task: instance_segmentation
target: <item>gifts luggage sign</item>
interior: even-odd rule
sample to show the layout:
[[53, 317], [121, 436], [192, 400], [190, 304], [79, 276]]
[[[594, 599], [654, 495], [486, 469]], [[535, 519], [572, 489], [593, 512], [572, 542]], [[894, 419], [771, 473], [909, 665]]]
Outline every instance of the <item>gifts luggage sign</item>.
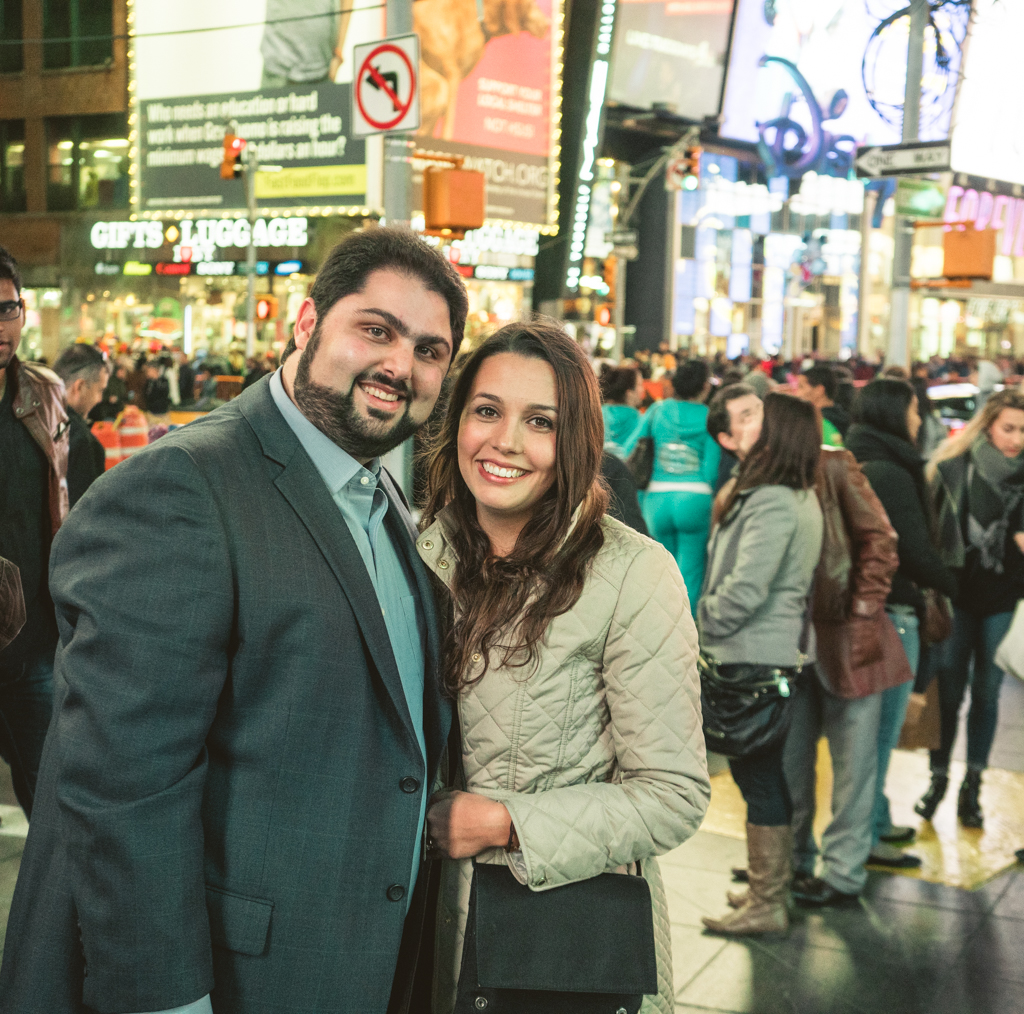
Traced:
[[353, 47], [354, 65], [357, 69], [353, 85], [353, 135], [359, 137], [388, 132], [406, 132], [416, 130], [420, 124], [419, 81], [418, 77], [419, 57], [419, 38], [415, 33]]

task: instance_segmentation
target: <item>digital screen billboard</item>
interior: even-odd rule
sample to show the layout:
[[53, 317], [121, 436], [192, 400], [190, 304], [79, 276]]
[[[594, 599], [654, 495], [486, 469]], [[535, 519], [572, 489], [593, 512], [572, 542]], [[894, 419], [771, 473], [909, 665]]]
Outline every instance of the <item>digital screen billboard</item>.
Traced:
[[665, 104], [678, 115], [694, 119], [718, 113], [734, 0], [624, 0], [619, 6], [614, 49], [613, 67], [608, 96], [614, 102], [649, 109], [656, 102]]
[[137, 211], [152, 214], [168, 209], [233, 209], [246, 207], [243, 182], [219, 177], [224, 133], [229, 126], [254, 146], [260, 163], [280, 166], [280, 171], [257, 175], [257, 200], [262, 207], [305, 205], [352, 206], [366, 204], [365, 144], [349, 135], [353, 45], [383, 37], [384, 7], [368, 0], [135, 0], [132, 36], [138, 158]]
[[559, 154], [558, 133], [560, 120], [562, 9], [559, 0], [417, 0], [413, 5], [414, 29], [420, 37], [421, 68], [421, 126], [415, 139], [421, 150], [464, 156], [466, 168], [484, 171], [487, 182], [487, 217], [492, 220], [552, 227], [557, 223], [556, 175]]
[[951, 163], [955, 171], [1016, 184], [1024, 184], [1024, 119], [1011, 88], [1012, 69], [1019, 57], [1020, 43], [1024, 35], [1024, 5], [1003, 0], [975, 0], [974, 16], [966, 49], [964, 73], [956, 106], [952, 140]]
[[[902, 134], [902, 115], [909, 31], [909, 13], [904, 0], [738, 0], [723, 105], [722, 136], [761, 144], [762, 158], [781, 175], [798, 176], [809, 170], [846, 176], [857, 145], [900, 143]], [[925, 141], [947, 138], [969, 15], [967, 7], [948, 5], [931, 11], [932, 24], [926, 29], [919, 139]]]

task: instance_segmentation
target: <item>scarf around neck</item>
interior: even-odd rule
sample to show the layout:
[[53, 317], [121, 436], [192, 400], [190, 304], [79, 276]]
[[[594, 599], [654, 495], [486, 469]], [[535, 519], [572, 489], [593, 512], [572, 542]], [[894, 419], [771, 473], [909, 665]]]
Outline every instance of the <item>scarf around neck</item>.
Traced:
[[1008, 458], [995, 448], [986, 435], [982, 433], [971, 447], [971, 464], [968, 503], [967, 535], [970, 546], [978, 550], [982, 568], [998, 573], [1003, 573], [1003, 562], [1010, 519], [1024, 498], [1024, 457]]

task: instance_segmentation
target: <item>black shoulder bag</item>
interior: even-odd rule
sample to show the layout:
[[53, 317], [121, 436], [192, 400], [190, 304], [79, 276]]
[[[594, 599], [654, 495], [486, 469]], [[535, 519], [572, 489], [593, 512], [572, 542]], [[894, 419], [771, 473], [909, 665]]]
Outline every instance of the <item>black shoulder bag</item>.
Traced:
[[[536, 893], [520, 883], [506, 865], [475, 863], [454, 1014], [638, 1014], [644, 995], [658, 992], [652, 904], [649, 886], [643, 877], [610, 873]], [[461, 759], [461, 738], [455, 731], [448, 745]], [[456, 714], [453, 725], [460, 725]]]
[[[701, 688], [702, 723], [707, 748], [731, 759], [742, 759], [775, 748], [785, 740], [792, 717], [792, 696], [803, 666], [784, 667], [755, 663], [721, 664], [702, 649], [697, 657]], [[798, 651], [803, 659], [809, 644], [813, 583], [807, 597]]]

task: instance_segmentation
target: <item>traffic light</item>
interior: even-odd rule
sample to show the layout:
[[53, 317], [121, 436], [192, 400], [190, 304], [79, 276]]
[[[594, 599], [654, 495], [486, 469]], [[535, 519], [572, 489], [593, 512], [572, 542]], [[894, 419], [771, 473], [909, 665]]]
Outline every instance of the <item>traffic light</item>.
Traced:
[[265, 321], [275, 319], [278, 314], [278, 300], [275, 296], [269, 295], [264, 295], [257, 298], [256, 305], [256, 318], [261, 321]]
[[242, 173], [241, 154], [246, 145], [246, 141], [232, 133], [228, 132], [224, 134], [223, 145], [223, 158], [220, 170], [221, 179], [234, 179]]
[[696, 190], [700, 184], [700, 164], [703, 148], [698, 145], [692, 145], [685, 148], [669, 160], [666, 169], [666, 188], [670, 190], [676, 190], [680, 189], [690, 191]]

